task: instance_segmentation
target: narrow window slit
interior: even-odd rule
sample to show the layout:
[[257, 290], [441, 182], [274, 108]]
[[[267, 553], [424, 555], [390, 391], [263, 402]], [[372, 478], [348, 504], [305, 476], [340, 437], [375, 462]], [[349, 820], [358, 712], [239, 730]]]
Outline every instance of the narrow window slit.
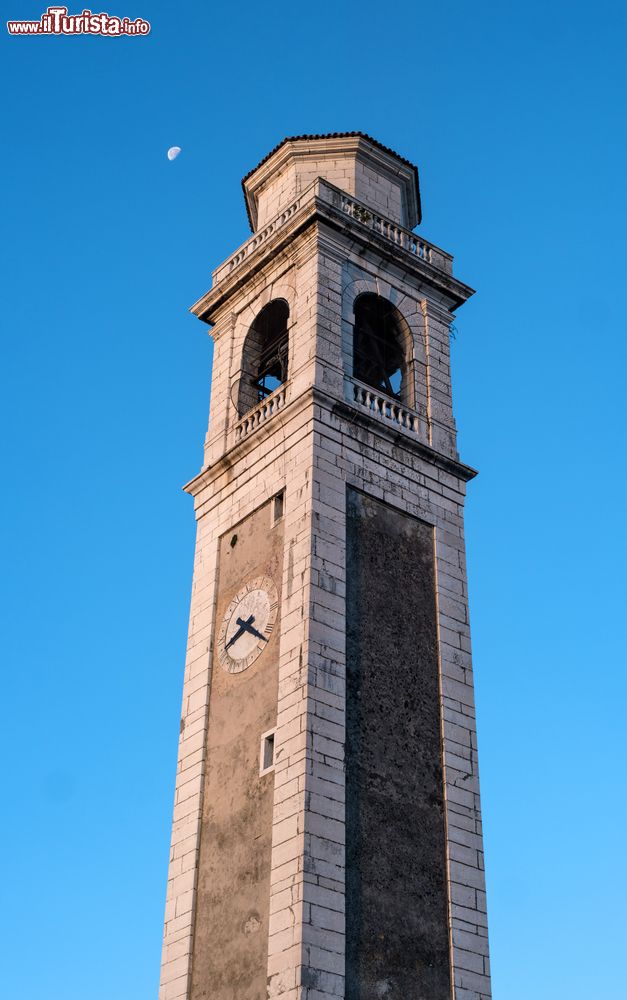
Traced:
[[274, 525], [283, 517], [284, 509], [284, 491], [282, 491], [274, 497], [272, 503], [272, 524]]
[[261, 738], [260, 759], [260, 774], [263, 775], [274, 769], [275, 759], [275, 729], [263, 734]]

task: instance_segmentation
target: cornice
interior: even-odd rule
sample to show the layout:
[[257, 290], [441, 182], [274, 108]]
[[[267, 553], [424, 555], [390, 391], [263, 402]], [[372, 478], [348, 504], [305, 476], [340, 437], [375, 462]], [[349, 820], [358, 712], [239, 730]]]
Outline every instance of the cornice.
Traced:
[[411, 254], [387, 240], [384, 236], [353, 221], [336, 208], [326, 202], [322, 202], [318, 217], [336, 230], [348, 234], [363, 246], [372, 247], [385, 259], [394, 262], [446, 295], [453, 301], [451, 311], [458, 307], [474, 294], [474, 289], [441, 269]]
[[[398, 246], [384, 236], [350, 217], [314, 191], [301, 205], [298, 211], [270, 237], [244, 259], [232, 274], [228, 274], [204, 295], [189, 310], [203, 321], [211, 324], [215, 313], [231, 297], [303, 232], [318, 223], [325, 223], [336, 231], [348, 235], [362, 247], [374, 248], [384, 259], [393, 262], [417, 276], [451, 300], [451, 312], [475, 293], [472, 288], [436, 266]], [[318, 182], [313, 182], [313, 190]]]
[[452, 457], [440, 452], [416, 438], [370, 416], [359, 408], [343, 400], [336, 400], [332, 408], [333, 413], [350, 420], [351, 424], [358, 425], [371, 432], [376, 432], [382, 437], [393, 442], [396, 446], [405, 448], [424, 457], [429, 463], [455, 476], [464, 482], [468, 482], [478, 475], [478, 470], [471, 467]]
[[381, 422], [350, 403], [329, 394], [317, 386], [310, 386], [307, 390], [289, 402], [270, 420], [255, 430], [250, 436], [235, 444], [222, 456], [183, 486], [184, 491], [197, 498], [204, 489], [211, 486], [220, 476], [229, 471], [242, 459], [305, 409], [311, 407], [313, 422], [317, 419], [313, 413], [313, 407], [317, 405], [322, 407], [329, 413], [347, 420], [351, 426], [358, 426], [412, 453], [419, 455], [432, 465], [443, 470], [464, 482], [472, 480], [478, 473], [475, 469], [450, 456], [440, 452], [411, 435]]
[[[190, 307], [190, 311], [202, 321], [210, 324], [214, 322], [211, 317], [218, 309], [270, 263], [274, 263], [278, 255], [303, 232], [309, 228], [314, 220], [316, 209], [313, 200], [279, 230], [275, 237], [269, 240], [247, 258], [246, 262], [239, 267], [235, 273], [224, 278], [207, 292]], [[314, 246], [311, 252], [315, 252]]]
[[260, 444], [271, 436], [289, 420], [290, 421], [311, 404], [312, 386], [306, 392], [302, 393], [294, 399], [287, 402], [272, 418], [257, 428], [253, 433], [236, 443], [215, 462], [203, 470], [183, 486], [183, 491], [195, 497], [201, 490], [210, 485], [218, 477], [231, 469], [238, 462]]

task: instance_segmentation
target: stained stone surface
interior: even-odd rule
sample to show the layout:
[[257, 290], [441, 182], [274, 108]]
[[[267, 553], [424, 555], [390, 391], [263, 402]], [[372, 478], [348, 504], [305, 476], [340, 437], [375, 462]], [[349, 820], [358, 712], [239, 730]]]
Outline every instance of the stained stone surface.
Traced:
[[443, 799], [440, 734], [433, 540], [432, 527], [353, 490], [347, 492], [347, 668], [346, 829], [347, 851], [346, 888], [346, 1000], [451, 1000], [448, 942]]
[[[275, 634], [256, 661], [244, 671], [230, 674], [220, 666], [214, 652], [208, 728], [208, 764], [205, 782], [192, 968], [191, 1000], [266, 1000], [266, 988], [273, 796], [273, 772], [260, 776], [260, 743], [262, 734], [275, 725], [278, 678], [278, 644]], [[283, 539], [282, 523], [272, 527], [270, 504], [266, 504], [220, 539], [219, 579], [214, 647], [215, 652], [222, 617], [235, 593], [248, 581], [263, 573], [280, 582]]]

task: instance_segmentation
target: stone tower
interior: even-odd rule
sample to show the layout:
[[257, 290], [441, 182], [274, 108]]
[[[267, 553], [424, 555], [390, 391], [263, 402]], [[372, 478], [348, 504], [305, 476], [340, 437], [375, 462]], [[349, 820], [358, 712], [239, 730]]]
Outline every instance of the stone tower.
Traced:
[[476, 473], [459, 460], [451, 401], [448, 336], [453, 313], [473, 292], [452, 275], [452, 256], [411, 232], [421, 219], [417, 168], [361, 132], [291, 137], [280, 143], [242, 182], [253, 236], [213, 273], [212, 287], [191, 309], [211, 329], [214, 351], [210, 417], [202, 471], [185, 487], [194, 498], [198, 526], [167, 898], [160, 1000], [485, 1000], [491, 995], [463, 531], [464, 486]]

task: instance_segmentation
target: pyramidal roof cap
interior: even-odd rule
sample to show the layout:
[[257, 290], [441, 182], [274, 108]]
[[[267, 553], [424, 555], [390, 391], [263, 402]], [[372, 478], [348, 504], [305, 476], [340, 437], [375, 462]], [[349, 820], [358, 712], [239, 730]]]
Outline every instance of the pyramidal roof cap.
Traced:
[[410, 167], [414, 174], [416, 186], [418, 225], [422, 218], [418, 169], [415, 164], [363, 131], [347, 131], [316, 134], [304, 134], [293, 136], [288, 136], [283, 139], [274, 147], [243, 177], [241, 182], [245, 200], [248, 219], [251, 229], [254, 230], [246, 189], [246, 183], [254, 173], [287, 143], [292, 142], [341, 138], [362, 138], [380, 150], [393, 157], [406, 166]]

